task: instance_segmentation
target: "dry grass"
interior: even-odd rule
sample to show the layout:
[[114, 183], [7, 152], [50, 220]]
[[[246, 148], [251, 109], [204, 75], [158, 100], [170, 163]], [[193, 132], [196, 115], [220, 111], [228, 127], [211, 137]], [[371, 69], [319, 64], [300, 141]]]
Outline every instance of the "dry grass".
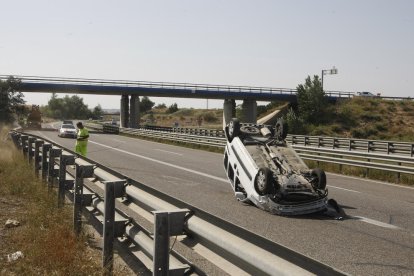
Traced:
[[[45, 185], [35, 177], [34, 172], [20, 153], [15, 150], [12, 144], [4, 139], [6, 132], [4, 127], [1, 131], [0, 152], [0, 206], [1, 210], [0, 215], [0, 259], [0, 275], [101, 275], [103, 271], [100, 265], [100, 256], [99, 251], [93, 250], [88, 246], [88, 235], [84, 234], [77, 239], [72, 230], [72, 218], [71, 207], [57, 209], [57, 197], [54, 191], [48, 191]], [[6, 255], [17, 251], [22, 251], [25, 258], [12, 262], [7, 262]], [[22, 224], [18, 227], [5, 229], [4, 224], [7, 219], [16, 219]]]

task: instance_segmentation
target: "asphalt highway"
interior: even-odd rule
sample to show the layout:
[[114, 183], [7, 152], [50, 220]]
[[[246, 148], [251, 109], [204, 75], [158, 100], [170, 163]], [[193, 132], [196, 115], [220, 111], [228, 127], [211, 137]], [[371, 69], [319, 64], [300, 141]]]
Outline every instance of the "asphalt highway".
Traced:
[[[353, 275], [414, 275], [414, 188], [334, 174], [327, 174], [329, 193], [329, 198], [333, 198], [342, 206], [349, 218], [342, 220], [336, 220], [320, 214], [295, 217], [284, 217], [272, 215], [253, 206], [240, 203], [235, 198], [230, 185], [226, 178], [223, 167], [223, 155], [115, 135], [101, 134], [91, 134], [88, 149], [88, 157], [127, 176], [179, 199], [285, 246]], [[70, 149], [74, 148], [75, 140], [57, 137], [57, 132], [33, 131], [34, 134], [42, 136]]]

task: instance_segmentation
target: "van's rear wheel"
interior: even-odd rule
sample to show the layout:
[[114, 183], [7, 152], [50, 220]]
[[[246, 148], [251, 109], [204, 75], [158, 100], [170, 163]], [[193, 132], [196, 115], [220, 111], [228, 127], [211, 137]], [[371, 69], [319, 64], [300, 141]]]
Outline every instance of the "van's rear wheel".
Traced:
[[261, 195], [269, 194], [271, 190], [271, 185], [273, 176], [271, 171], [269, 168], [263, 167], [265, 168], [260, 168], [256, 176], [255, 181], [255, 188], [258, 194]]
[[314, 179], [312, 183], [315, 189], [320, 190], [324, 190], [326, 187], [326, 176], [325, 172], [321, 169], [320, 168], [316, 168], [312, 170], [311, 175], [313, 179]]
[[239, 136], [240, 132], [240, 121], [236, 118], [232, 118], [228, 125], [228, 131], [229, 141], [232, 141], [235, 137]]

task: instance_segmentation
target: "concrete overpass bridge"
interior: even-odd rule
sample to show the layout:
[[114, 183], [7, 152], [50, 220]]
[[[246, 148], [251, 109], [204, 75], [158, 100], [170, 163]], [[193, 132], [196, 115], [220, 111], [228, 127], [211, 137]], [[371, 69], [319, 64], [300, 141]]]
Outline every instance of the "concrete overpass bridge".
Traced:
[[[242, 108], [243, 118], [243, 122], [256, 122], [257, 112], [257, 105], [256, 101], [272, 101], [276, 100], [292, 102], [297, 102], [297, 89], [241, 86], [198, 84], [158, 82], [94, 79], [50, 77], [30, 76], [13, 76], [21, 80], [20, 92], [38, 92], [109, 95], [120, 95], [121, 126], [134, 128], [138, 126], [139, 122], [139, 96], [160, 97], [195, 98], [216, 99], [224, 99], [223, 111], [224, 121], [226, 122], [235, 116], [235, 100], [243, 100]], [[348, 98], [353, 96], [354, 92], [325, 91], [327, 97], [333, 100], [340, 98]], [[0, 79], [6, 79], [10, 76], [0, 75]]]

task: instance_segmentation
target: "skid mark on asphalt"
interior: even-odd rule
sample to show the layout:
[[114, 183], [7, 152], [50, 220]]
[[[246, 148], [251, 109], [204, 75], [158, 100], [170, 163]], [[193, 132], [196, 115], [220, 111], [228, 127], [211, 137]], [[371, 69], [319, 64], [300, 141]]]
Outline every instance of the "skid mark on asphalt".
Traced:
[[154, 149], [154, 150], [163, 152], [177, 155], [182, 156], [184, 155], [182, 154], [170, 151], [159, 149]]
[[364, 217], [360, 216], [350, 216], [351, 219], [354, 219], [362, 221], [366, 223], [367, 223], [378, 226], [391, 229], [401, 229], [401, 228], [391, 224], [386, 223], [379, 221]]
[[195, 174], [199, 175], [219, 181], [223, 182], [228, 183], [228, 179], [218, 177], [208, 174], [194, 170], [183, 167], [166, 162], [152, 158], [148, 157], [138, 154], [133, 153], [113, 147], [109, 146], [99, 143], [92, 141], [88, 141], [91, 143], [107, 148], [127, 154], [133, 156], [157, 163], [168, 166], [185, 171]]

